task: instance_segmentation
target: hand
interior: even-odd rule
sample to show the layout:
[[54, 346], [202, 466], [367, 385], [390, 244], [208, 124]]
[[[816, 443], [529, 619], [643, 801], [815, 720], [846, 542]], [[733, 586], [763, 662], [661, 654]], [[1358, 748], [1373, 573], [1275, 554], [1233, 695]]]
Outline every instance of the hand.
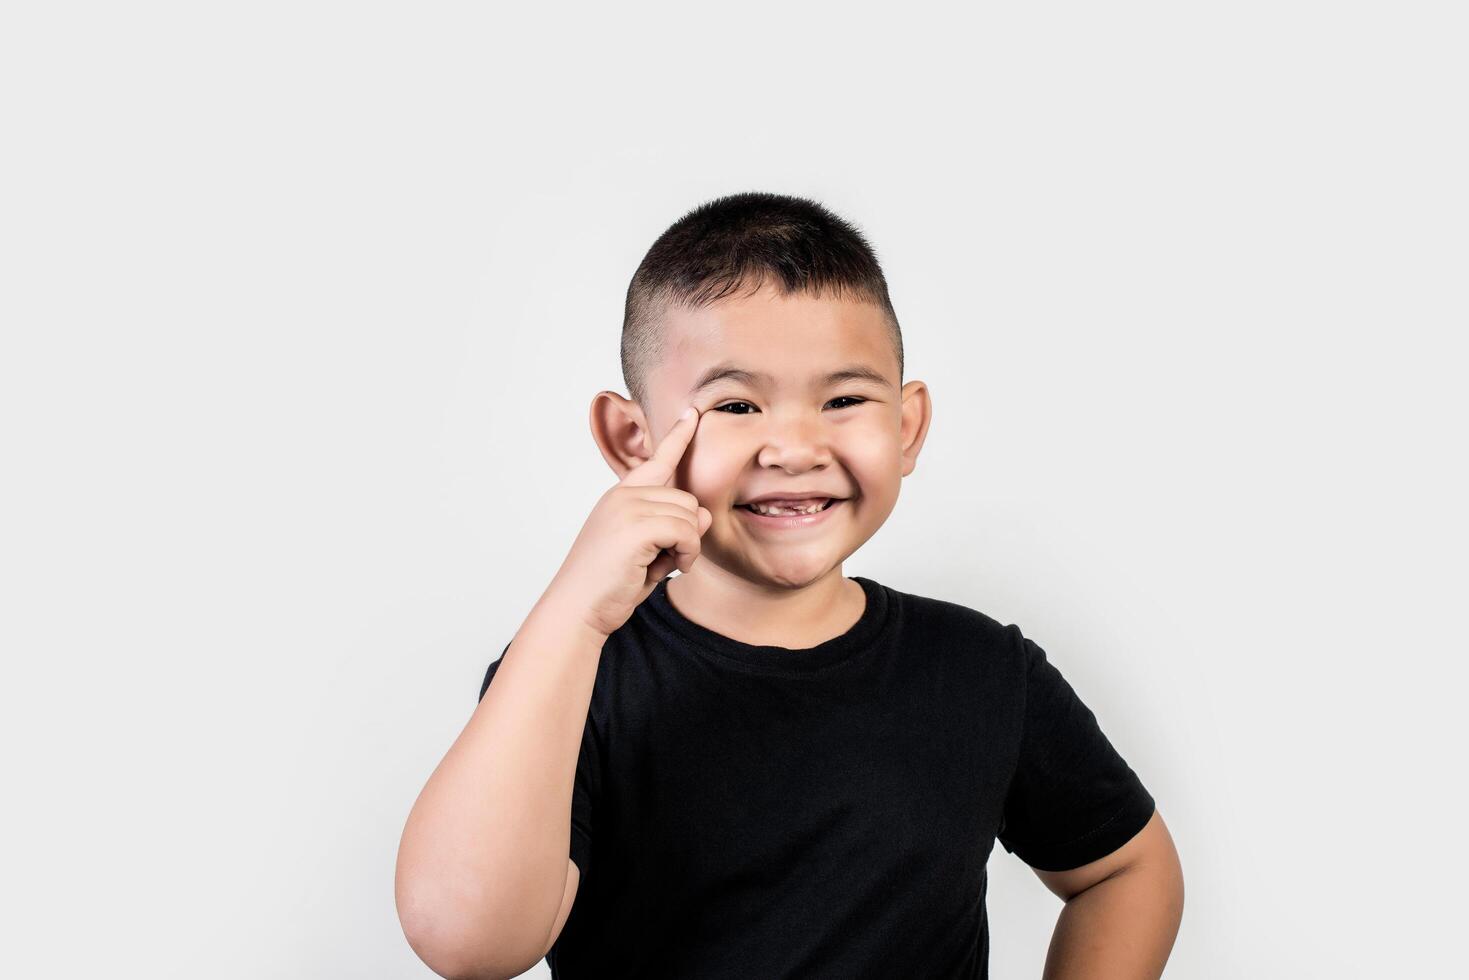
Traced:
[[712, 522], [712, 514], [690, 493], [671, 485], [679, 463], [696, 432], [701, 416], [696, 412], [678, 420], [661, 439], [651, 456], [604, 493], [587, 519], [547, 591], [556, 593], [557, 605], [581, 615], [588, 627], [601, 636], [610, 636], [674, 567], [687, 573], [700, 554], [701, 538]]

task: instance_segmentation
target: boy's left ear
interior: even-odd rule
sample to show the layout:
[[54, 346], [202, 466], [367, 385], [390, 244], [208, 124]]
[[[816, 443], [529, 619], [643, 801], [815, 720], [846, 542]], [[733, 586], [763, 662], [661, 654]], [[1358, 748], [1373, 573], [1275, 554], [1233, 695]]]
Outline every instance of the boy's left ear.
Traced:
[[652, 456], [651, 429], [639, 403], [608, 390], [598, 392], [592, 401], [589, 414], [590, 429], [595, 443], [619, 481], [631, 470]]
[[916, 467], [916, 461], [925, 440], [931, 419], [932, 409], [928, 388], [924, 382], [916, 380], [904, 384], [901, 390], [901, 417], [900, 440], [902, 460], [901, 476], [908, 476]]

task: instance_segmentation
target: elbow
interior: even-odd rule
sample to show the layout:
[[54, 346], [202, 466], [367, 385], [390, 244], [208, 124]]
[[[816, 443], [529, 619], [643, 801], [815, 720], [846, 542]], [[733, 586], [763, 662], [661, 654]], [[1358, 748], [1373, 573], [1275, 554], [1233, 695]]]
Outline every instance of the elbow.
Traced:
[[405, 938], [414, 952], [429, 969], [446, 980], [510, 980], [528, 971], [535, 964], [524, 952], [505, 942], [489, 926], [492, 916], [471, 914], [465, 910], [474, 907], [473, 903], [447, 902], [439, 896], [400, 886], [397, 895], [398, 916]]

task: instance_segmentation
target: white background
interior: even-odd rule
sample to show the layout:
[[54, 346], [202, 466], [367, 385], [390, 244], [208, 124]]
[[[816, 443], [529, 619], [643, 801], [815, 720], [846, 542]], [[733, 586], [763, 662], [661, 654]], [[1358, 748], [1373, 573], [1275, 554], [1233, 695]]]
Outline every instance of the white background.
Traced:
[[[925, 449], [893, 516], [844, 571], [978, 608], [1040, 641], [1159, 800], [1186, 867], [1187, 907], [1168, 978], [1443, 976], [1460, 957], [1465, 569], [1466, 179], [1465, 21], [1460, 4], [1268, 2], [851, 6], [847, 4], [520, 6], [354, 3], [9, 5], [0, 20], [3, 534], [6, 976], [429, 978], [400, 933], [391, 890], [397, 841], [415, 796], [474, 708], [481, 678], [555, 571], [592, 504], [613, 479], [586, 427], [591, 396], [621, 385], [617, 356], [623, 291], [644, 250], [685, 209], [748, 188], [812, 196], [861, 226], [877, 247], [905, 333], [908, 379], [928, 382], [936, 411]], [[1060, 901], [997, 845], [989, 897], [995, 978], [1037, 977]]]

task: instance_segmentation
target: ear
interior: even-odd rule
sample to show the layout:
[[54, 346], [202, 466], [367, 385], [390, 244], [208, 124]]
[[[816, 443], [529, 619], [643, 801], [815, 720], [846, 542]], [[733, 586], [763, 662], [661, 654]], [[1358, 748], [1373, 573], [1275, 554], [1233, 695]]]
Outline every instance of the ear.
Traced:
[[595, 396], [590, 407], [589, 419], [592, 436], [599, 450], [619, 481], [631, 470], [652, 456], [653, 443], [650, 425], [638, 403], [611, 391], [603, 390]]
[[904, 385], [901, 391], [901, 401], [900, 443], [902, 451], [902, 476], [908, 476], [916, 467], [916, 461], [925, 440], [932, 414], [929, 392], [924, 382], [915, 380]]

